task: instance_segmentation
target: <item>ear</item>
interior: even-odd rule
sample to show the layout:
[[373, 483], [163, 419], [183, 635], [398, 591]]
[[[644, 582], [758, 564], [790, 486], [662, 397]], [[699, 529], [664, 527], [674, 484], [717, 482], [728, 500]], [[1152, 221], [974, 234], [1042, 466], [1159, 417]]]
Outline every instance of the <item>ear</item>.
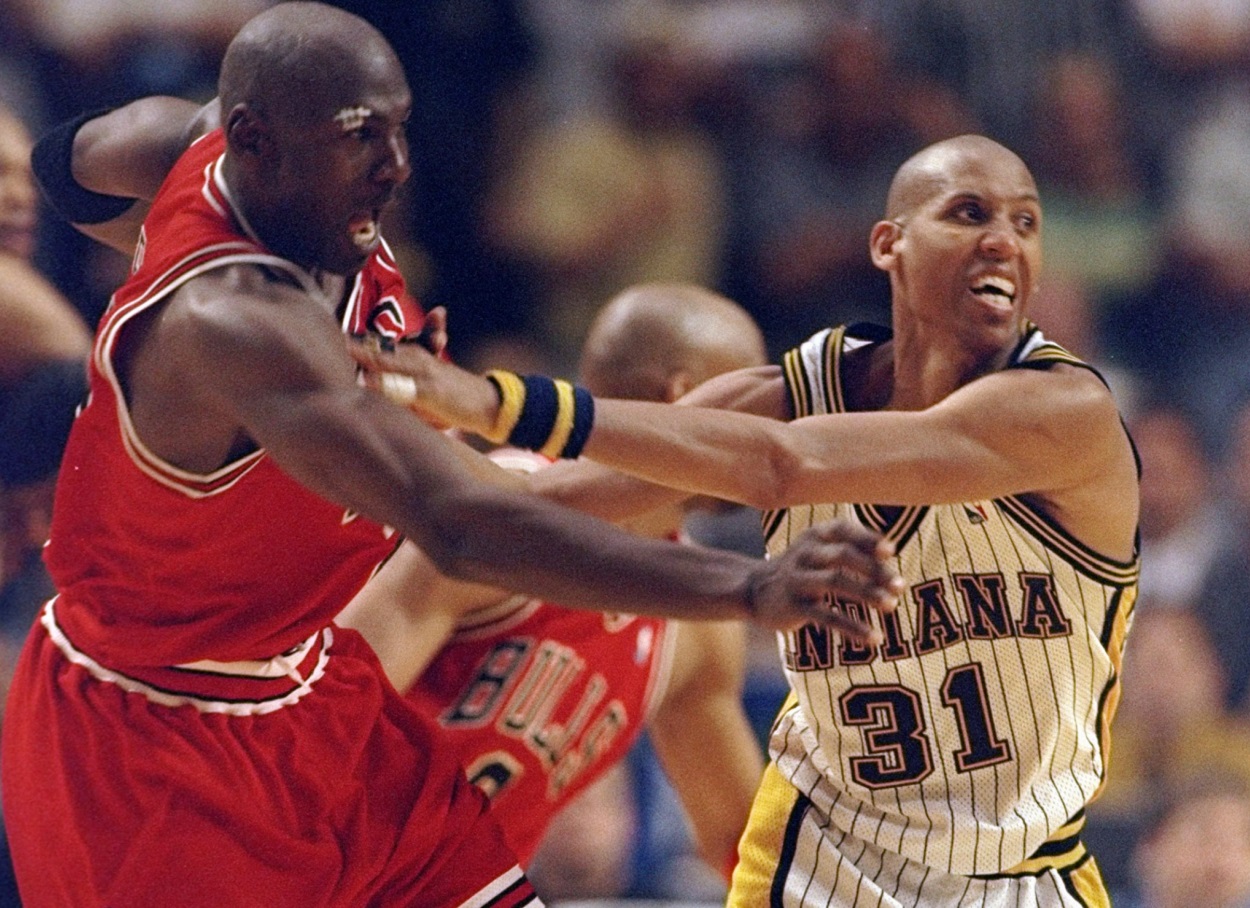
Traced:
[[225, 120], [225, 134], [230, 148], [237, 155], [259, 159], [263, 159], [271, 155], [274, 145], [265, 122], [255, 111], [243, 104], [238, 104], [230, 111]]
[[896, 246], [902, 236], [903, 231], [901, 226], [894, 221], [884, 220], [878, 222], [874, 225], [870, 234], [870, 253], [873, 264], [878, 268], [885, 271], [889, 271], [897, 258]]

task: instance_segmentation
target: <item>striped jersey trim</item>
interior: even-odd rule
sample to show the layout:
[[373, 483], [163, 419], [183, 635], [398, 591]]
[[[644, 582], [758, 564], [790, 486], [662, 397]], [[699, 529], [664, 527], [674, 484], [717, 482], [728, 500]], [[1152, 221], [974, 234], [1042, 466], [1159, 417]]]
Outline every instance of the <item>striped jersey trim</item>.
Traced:
[[457, 908], [543, 908], [544, 904], [535, 892], [528, 879], [520, 867], [514, 865], [511, 869], [502, 874], [470, 898], [461, 903]]
[[1112, 585], [1127, 586], [1137, 582], [1140, 562], [1136, 559], [1126, 562], [1113, 559], [1103, 555], [1083, 544], [1050, 518], [1016, 495], [994, 500], [996, 504], [1021, 527], [1036, 537], [1050, 550], [1083, 573], [1098, 581]]
[[1083, 808], [1077, 815], [1054, 832], [1031, 857], [1000, 874], [977, 875], [978, 880], [1040, 875], [1053, 870], [1059, 871], [1070, 870], [1088, 859], [1089, 853], [1079, 837], [1087, 822]]
[[[169, 707], [190, 706], [203, 713], [249, 716], [264, 715], [296, 703], [311, 691], [314, 684], [323, 677], [329, 662], [333, 633], [328, 627], [316, 633], [299, 648], [300, 662], [279, 675], [272, 673], [272, 665], [293, 661], [292, 654], [257, 663], [197, 663], [190, 666], [158, 667], [125, 673], [109, 668], [75, 646], [55, 620], [55, 597], [45, 605], [40, 621], [54, 643], [68, 661], [84, 669], [99, 681], [115, 685], [127, 692], [141, 695], [154, 704]], [[251, 666], [264, 666], [255, 673], [248, 672]]]
[[[1113, 749], [1112, 724], [1122, 693], [1122, 670], [1126, 636], [1130, 627], [1137, 597], [1137, 587], [1132, 587], [1117, 592], [1109, 607], [1106, 624], [1102, 637], [1102, 642], [1112, 664], [1112, 672], [1099, 699], [1097, 721], [1097, 733], [1104, 766], [1109, 764]], [[1107, 783], [1108, 776], [1106, 772], [1090, 798], [1091, 802], [1100, 797]]]

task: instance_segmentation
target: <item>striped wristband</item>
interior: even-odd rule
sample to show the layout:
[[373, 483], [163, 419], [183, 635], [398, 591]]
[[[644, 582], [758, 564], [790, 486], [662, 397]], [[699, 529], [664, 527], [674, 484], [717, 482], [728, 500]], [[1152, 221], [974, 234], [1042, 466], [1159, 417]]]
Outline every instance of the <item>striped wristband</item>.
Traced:
[[502, 370], [491, 370], [486, 376], [495, 386], [500, 398], [500, 405], [495, 424], [484, 437], [496, 444], [507, 444], [536, 451], [550, 458], [576, 459], [586, 443], [593, 425], [594, 399], [587, 390], [563, 380], [536, 375], [521, 376]]

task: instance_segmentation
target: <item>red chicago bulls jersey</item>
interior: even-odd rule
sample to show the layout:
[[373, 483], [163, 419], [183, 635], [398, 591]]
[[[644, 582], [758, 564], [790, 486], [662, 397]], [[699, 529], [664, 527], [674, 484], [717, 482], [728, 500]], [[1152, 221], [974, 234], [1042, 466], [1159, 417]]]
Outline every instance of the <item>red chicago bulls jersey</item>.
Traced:
[[[363, 637], [329, 622], [394, 545], [386, 530], [310, 493], [285, 475], [261, 449], [204, 476], [178, 469], [151, 453], [132, 426], [115, 370], [115, 356], [132, 320], [199, 273], [236, 263], [259, 264], [303, 284], [310, 276], [269, 251], [241, 227], [219, 173], [223, 143], [219, 132], [199, 141], [178, 161], [152, 206], [131, 277], [115, 296], [102, 322], [91, 359], [91, 398], [75, 422], [62, 468], [47, 560], [59, 592], [33, 628], [14, 674], [3, 734], [5, 823], [24, 904], [35, 905], [325, 906], [404, 905], [510, 908], [540, 904], [476, 791], [430, 721], [395, 692]], [[422, 314], [406, 295], [388, 252], [380, 250], [356, 279], [342, 317], [344, 331], [402, 334], [419, 329]]]
[[[675, 633], [662, 619], [576, 610], [541, 601], [516, 598], [468, 617], [414, 685], [408, 696], [425, 712], [436, 717], [454, 744], [470, 778], [491, 796], [492, 811], [523, 866], [529, 861], [553, 816], [578, 793], [627, 754], [667, 682]], [[495, 458], [508, 466], [523, 466], [514, 453]]]
[[[299, 267], [273, 254], [240, 227], [220, 172], [224, 141], [219, 130], [203, 138], [178, 162], [151, 209], [129, 280], [117, 291], [101, 323], [91, 359], [90, 400], [73, 425], [61, 474], [46, 561], [61, 596], [56, 615], [73, 640], [111, 667], [178, 664], [206, 658], [225, 661], [266, 658], [291, 647], [328, 623], [394, 545], [383, 528], [317, 496], [287, 476], [261, 449], [208, 474], [193, 474], [168, 464], [148, 450], [132, 426], [114, 366], [118, 343], [135, 317], [157, 305], [188, 280], [211, 269], [238, 263], [260, 263], [306, 285], [313, 279]], [[344, 330], [357, 336], [371, 330], [394, 336], [417, 331], [424, 316], [408, 295], [390, 253], [382, 246], [357, 277], [342, 318]]]

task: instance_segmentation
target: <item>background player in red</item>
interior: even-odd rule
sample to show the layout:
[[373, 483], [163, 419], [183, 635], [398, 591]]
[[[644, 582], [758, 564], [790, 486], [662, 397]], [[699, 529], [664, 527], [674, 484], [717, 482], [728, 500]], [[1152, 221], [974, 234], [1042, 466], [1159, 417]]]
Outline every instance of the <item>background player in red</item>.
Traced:
[[[528, 863], [554, 814], [627, 754], [644, 726], [690, 820], [700, 854], [714, 870], [727, 874], [763, 768], [763, 757], [741, 702], [745, 668], [745, 627], [739, 622], [683, 622], [628, 615], [604, 615], [444, 579], [415, 547], [405, 544], [339, 617], [373, 644], [390, 679], [443, 727], [455, 744], [471, 778], [492, 796], [492, 811], [524, 865]], [[763, 334], [744, 310], [720, 295], [693, 286], [655, 284], [627, 289], [599, 311], [584, 345], [579, 372], [588, 389], [602, 396], [672, 401], [713, 375], [766, 363]], [[649, 537], [678, 539], [687, 506], [673, 503], [624, 524]], [[493, 455], [500, 464], [530, 473], [549, 462], [537, 455], [508, 448]], [[717, 763], [714, 777], [706, 771], [709, 759]]]
[[[644, 540], [519, 492], [503, 471], [359, 385], [342, 334], [405, 337], [423, 322], [380, 238], [378, 219], [409, 172], [404, 124], [411, 98], [399, 63], [382, 37], [362, 20], [317, 3], [289, 2], [272, 7], [243, 28], [226, 53], [219, 86], [224, 129], [207, 134], [181, 156], [151, 203], [129, 277], [102, 320], [91, 357], [91, 397], [75, 422], [63, 460], [46, 560], [59, 592], [33, 627], [15, 674], [3, 730], [4, 806], [23, 901], [32, 908], [56, 905], [523, 905], [537, 900], [453, 757], [436, 743], [438, 731], [392, 690], [364, 641], [331, 621], [403, 534], [414, 537], [447, 573], [604, 608], [758, 618], [778, 626], [826, 615], [821, 596], [837, 588], [871, 592], [889, 579], [872, 552], [874, 536], [836, 528], [811, 536], [803, 557], [769, 562]], [[109, 223], [130, 207], [77, 149], [78, 120], [40, 141], [39, 178], [73, 223]], [[136, 165], [124, 152], [97, 162], [108, 173]]]

